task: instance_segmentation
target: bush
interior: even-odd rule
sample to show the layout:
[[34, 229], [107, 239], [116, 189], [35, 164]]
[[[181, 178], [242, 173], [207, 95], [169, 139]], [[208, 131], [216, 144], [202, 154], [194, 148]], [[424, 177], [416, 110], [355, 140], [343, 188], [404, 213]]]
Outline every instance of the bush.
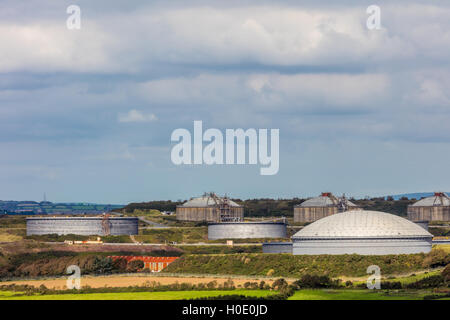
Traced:
[[127, 264], [128, 264], [127, 260], [124, 258], [119, 258], [114, 260], [113, 260], [112, 264], [115, 272], [122, 273], [126, 272], [127, 268]]
[[381, 289], [402, 289], [402, 283], [398, 281], [382, 281], [381, 284]]
[[281, 278], [276, 280], [275, 280], [272, 285], [272, 288], [275, 290], [281, 290], [287, 287], [288, 285], [288, 284], [285, 279]]
[[438, 267], [445, 266], [450, 263], [450, 254], [449, 254], [445, 251], [441, 249], [434, 249], [429, 253], [423, 261], [422, 266], [426, 268], [434, 268]]
[[408, 284], [405, 285], [406, 288], [411, 289], [419, 289], [432, 288], [436, 288], [442, 286], [444, 283], [444, 278], [443, 276], [439, 274], [440, 275], [435, 275], [428, 277], [422, 279], [412, 283]]
[[328, 276], [308, 275], [304, 275], [301, 279], [296, 281], [293, 283], [293, 287], [297, 289], [306, 288], [334, 288], [339, 286], [339, 282], [333, 280]]
[[266, 284], [265, 281], [262, 280], [259, 285], [259, 289], [264, 289]]
[[449, 282], [450, 284], [450, 264], [449, 265], [448, 263], [444, 269], [441, 274], [443, 277], [445, 282]]
[[127, 264], [126, 271], [132, 273], [137, 272], [144, 268], [144, 262], [140, 260], [132, 260]]

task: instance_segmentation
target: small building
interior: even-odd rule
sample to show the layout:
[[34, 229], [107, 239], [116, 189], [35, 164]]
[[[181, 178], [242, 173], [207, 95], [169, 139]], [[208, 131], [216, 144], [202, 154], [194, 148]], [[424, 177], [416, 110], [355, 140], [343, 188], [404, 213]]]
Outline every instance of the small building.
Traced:
[[413, 204], [408, 206], [407, 212], [409, 220], [417, 222], [420, 221], [450, 221], [450, 197], [443, 192], [435, 192], [433, 196], [422, 199]]
[[144, 269], [150, 270], [152, 272], [159, 272], [161, 271], [178, 258], [179, 257], [163, 257], [141, 256], [109, 256], [112, 260], [123, 259], [125, 259], [128, 263], [132, 261], [138, 260], [143, 261], [144, 265]]
[[320, 196], [309, 199], [298, 205], [294, 206], [294, 223], [301, 222], [313, 222], [323, 218], [337, 213], [346, 211], [359, 209], [360, 208], [350, 201], [344, 196], [338, 198], [334, 196], [331, 192], [323, 192]]
[[236, 221], [243, 221], [244, 208], [228, 198], [229, 197], [220, 197], [213, 193], [206, 193], [201, 197], [193, 198], [181, 205], [177, 206], [176, 211], [176, 219], [182, 221], [200, 221], [213, 222]]

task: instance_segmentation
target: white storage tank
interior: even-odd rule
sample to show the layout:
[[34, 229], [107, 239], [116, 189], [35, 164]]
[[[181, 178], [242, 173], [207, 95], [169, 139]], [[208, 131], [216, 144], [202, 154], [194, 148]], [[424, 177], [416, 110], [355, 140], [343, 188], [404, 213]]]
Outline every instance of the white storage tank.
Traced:
[[426, 253], [431, 251], [432, 243], [432, 235], [422, 227], [404, 218], [388, 213], [375, 211], [354, 210], [332, 215], [319, 220], [305, 227], [293, 236], [293, 254], [350, 254], [373, 255], [402, 254]]

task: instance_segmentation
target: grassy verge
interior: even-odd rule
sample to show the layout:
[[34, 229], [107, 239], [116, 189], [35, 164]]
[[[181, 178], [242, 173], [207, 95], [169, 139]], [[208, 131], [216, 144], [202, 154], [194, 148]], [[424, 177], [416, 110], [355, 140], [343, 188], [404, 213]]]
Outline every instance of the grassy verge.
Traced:
[[241, 295], [253, 297], [266, 297], [275, 293], [273, 291], [265, 290], [219, 290], [215, 291], [176, 291], [154, 292], [131, 292], [109, 293], [68, 294], [59, 294], [41, 295], [37, 294], [29, 296], [16, 292], [0, 291], [0, 300], [180, 300], [191, 299], [229, 295]]
[[400, 290], [372, 290], [364, 289], [360, 290], [314, 289], [307, 289], [303, 290], [300, 290], [294, 293], [288, 300], [423, 300], [424, 296], [430, 295], [431, 291], [427, 290], [416, 290], [412, 291]]
[[433, 245], [433, 248], [444, 250], [445, 252], [450, 253], [450, 244], [439, 244], [437, 245]]

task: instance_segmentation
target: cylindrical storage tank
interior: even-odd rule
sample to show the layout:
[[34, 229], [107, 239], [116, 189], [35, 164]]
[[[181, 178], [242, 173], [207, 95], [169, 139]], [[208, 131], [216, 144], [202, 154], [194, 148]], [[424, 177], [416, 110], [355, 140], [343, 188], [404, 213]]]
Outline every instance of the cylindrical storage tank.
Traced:
[[433, 196], [422, 199], [411, 205], [409, 205], [407, 211], [409, 220], [417, 222], [418, 221], [450, 221], [450, 199], [446, 193], [440, 192], [436, 192]]
[[293, 254], [297, 255], [342, 254], [380, 255], [426, 253], [431, 251], [433, 235], [418, 225], [404, 218], [392, 214], [375, 211], [353, 210], [323, 218], [305, 227], [293, 236]]
[[27, 218], [27, 235], [39, 235], [52, 234], [65, 235], [69, 234], [84, 235], [138, 235], [138, 217], [110, 217], [106, 219], [101, 216], [99, 217], [35, 217]]
[[263, 253], [291, 253], [292, 255], [292, 250], [293, 246], [292, 242], [266, 242], [268, 243], [263, 243], [262, 246]]
[[243, 239], [256, 238], [260, 239], [267, 238], [287, 238], [287, 228], [285, 222], [230, 222], [226, 223], [210, 223], [208, 226], [208, 240], [227, 239]]
[[233, 221], [242, 221], [244, 214], [244, 208], [233, 201], [225, 197], [224, 198], [216, 196], [216, 195], [212, 193], [210, 194], [206, 194], [201, 197], [193, 198], [181, 205], [177, 206], [176, 211], [176, 219], [182, 221], [201, 221], [210, 222]]
[[340, 198], [336, 198], [332, 193], [328, 192], [324, 192], [318, 197], [311, 198], [298, 205], [294, 206], [294, 223], [301, 222], [313, 222], [323, 218], [337, 213], [342, 211], [355, 210], [360, 208], [344, 197]]
[[414, 221], [416, 224], [428, 231], [429, 229], [429, 221]]

